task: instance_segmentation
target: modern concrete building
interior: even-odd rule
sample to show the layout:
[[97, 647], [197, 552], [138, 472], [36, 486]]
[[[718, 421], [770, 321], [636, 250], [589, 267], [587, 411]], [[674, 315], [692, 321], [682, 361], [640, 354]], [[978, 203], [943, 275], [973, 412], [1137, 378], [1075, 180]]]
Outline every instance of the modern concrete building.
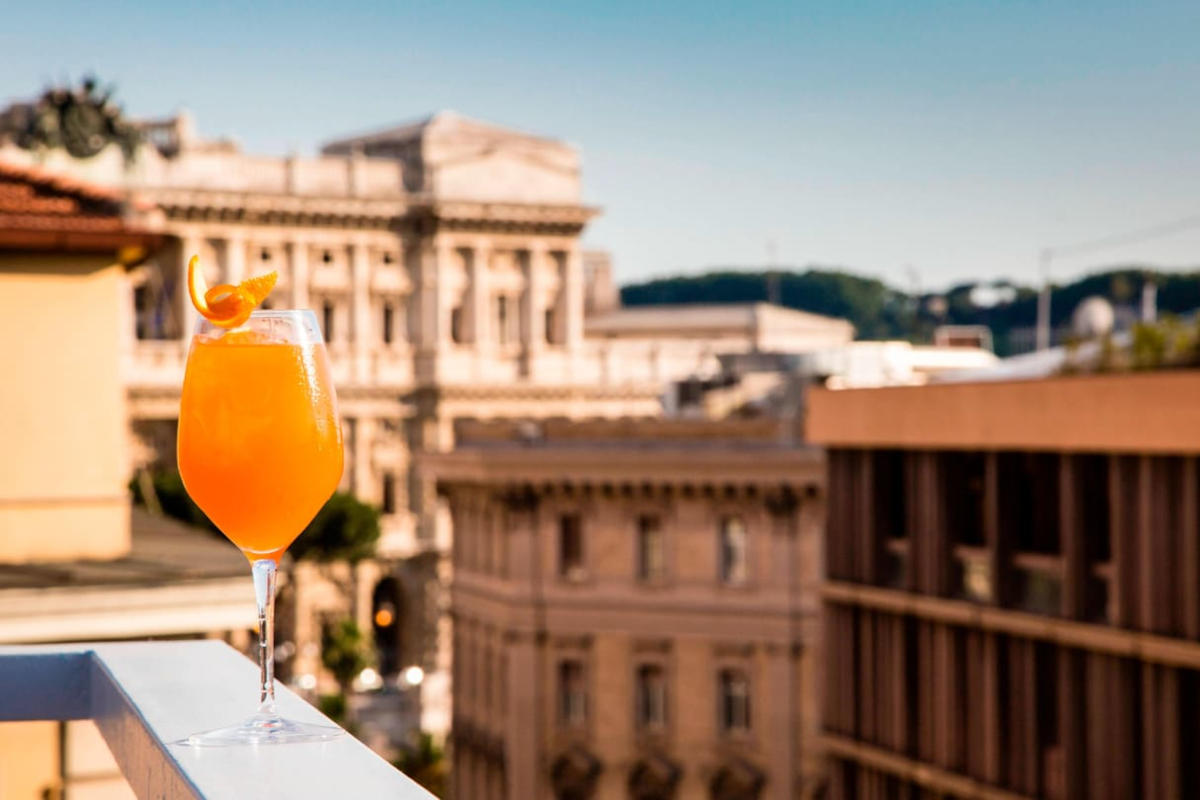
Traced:
[[823, 458], [820, 451], [795, 446], [774, 421], [545, 422], [539, 425], [463, 427], [454, 453], [422, 456], [422, 464], [448, 499], [454, 523], [452, 610], [454, 621], [454, 795], [475, 800], [547, 800], [562, 798], [717, 798], [814, 798], [821, 782], [817, 699], [819, 638], [817, 589], [823, 509]]
[[824, 746], [830, 758], [830, 797], [839, 800], [898, 798], [1179, 798], [1200, 796], [1195, 707], [1200, 690], [1200, 372], [1175, 370], [916, 387], [812, 392], [809, 403], [808, 436], [828, 448], [828, 487]]

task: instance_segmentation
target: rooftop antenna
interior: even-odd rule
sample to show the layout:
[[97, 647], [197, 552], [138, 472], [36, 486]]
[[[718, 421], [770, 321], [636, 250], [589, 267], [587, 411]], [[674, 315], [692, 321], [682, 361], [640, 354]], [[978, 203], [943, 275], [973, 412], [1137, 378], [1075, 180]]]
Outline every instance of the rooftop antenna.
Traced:
[[778, 273], [776, 261], [777, 253], [775, 239], [768, 239], [766, 243], [767, 257], [768, 262], [766, 279], [767, 283], [767, 301], [771, 304], [776, 305], [780, 305], [780, 277]]
[[1053, 252], [1050, 248], [1043, 248], [1039, 255], [1039, 271], [1042, 281], [1042, 288], [1038, 298], [1037, 309], [1036, 334], [1036, 350], [1041, 351], [1049, 348], [1051, 336], [1050, 325], [1051, 299], [1050, 269]]

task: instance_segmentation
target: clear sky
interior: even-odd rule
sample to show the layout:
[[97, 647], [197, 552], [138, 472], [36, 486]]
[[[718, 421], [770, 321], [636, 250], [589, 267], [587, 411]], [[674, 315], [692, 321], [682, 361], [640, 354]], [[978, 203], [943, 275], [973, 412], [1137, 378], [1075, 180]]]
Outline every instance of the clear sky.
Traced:
[[[117, 87], [129, 113], [160, 116], [182, 106], [193, 110], [202, 135], [235, 135], [253, 153], [311, 152], [326, 138], [414, 118], [442, 108], [567, 140], [583, 149], [586, 198], [606, 211], [587, 233], [588, 244], [611, 248], [622, 281], [733, 264], [763, 264], [773, 245], [778, 263], [841, 265], [907, 286], [910, 266], [926, 289], [973, 277], [1035, 278], [1038, 249], [1153, 225], [1200, 212], [1200, 3], [999, 0], [766, 2], [421, 2], [18, 3], [5, 10], [0, 28], [0, 100], [27, 97], [48, 83], [92, 71]], [[1174, 267], [1200, 265], [1200, 227], [1174, 236], [1054, 263], [1054, 275], [1066, 278], [1098, 264], [1138, 260]]]

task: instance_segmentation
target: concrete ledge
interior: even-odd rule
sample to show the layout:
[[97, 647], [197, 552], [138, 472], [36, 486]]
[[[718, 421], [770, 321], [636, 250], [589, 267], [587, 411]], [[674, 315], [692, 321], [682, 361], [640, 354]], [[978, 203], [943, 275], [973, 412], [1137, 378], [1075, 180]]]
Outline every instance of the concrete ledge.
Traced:
[[[384, 797], [406, 800], [428, 800], [433, 796], [349, 735], [330, 742], [262, 747], [192, 748], [177, 743], [191, 733], [237, 723], [250, 714], [256, 703], [257, 668], [221, 641], [174, 642], [0, 647], [0, 721], [94, 719], [128, 782], [139, 798], [195, 798], [199, 800], [233, 800], [243, 798], [283, 798]], [[276, 687], [280, 713], [297, 720], [329, 724], [329, 720], [284, 686]]]

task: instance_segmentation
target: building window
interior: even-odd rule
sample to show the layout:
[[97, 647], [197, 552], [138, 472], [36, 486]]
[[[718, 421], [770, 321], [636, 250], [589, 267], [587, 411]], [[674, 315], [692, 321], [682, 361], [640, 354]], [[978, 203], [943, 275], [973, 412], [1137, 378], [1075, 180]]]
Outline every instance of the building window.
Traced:
[[718, 703], [719, 723], [721, 731], [726, 733], [742, 731], [748, 731], [750, 727], [750, 688], [749, 681], [744, 672], [738, 669], [726, 669], [719, 672]]
[[271, 254], [269, 250], [265, 248], [263, 248], [260, 253], [260, 261], [267, 262], [271, 260]]
[[498, 341], [501, 345], [508, 344], [510, 339], [509, 334], [510, 315], [509, 300], [507, 296], [502, 295], [497, 298], [497, 337]]
[[382, 336], [384, 344], [391, 344], [394, 340], [394, 323], [395, 309], [391, 303], [386, 303], [383, 307], [382, 312], [383, 316], [382, 321]]
[[385, 514], [393, 514], [396, 510], [395, 485], [395, 477], [392, 473], [388, 472], [383, 474], [382, 481], [382, 512]]
[[321, 259], [324, 264], [328, 264], [332, 263], [333, 259], [332, 253], [328, 250], [324, 250], [322, 253]]
[[720, 525], [720, 578], [723, 583], [730, 585], [743, 585], [747, 580], [748, 575], [747, 562], [747, 535], [744, 523], [741, 518], [731, 516], [722, 519]]
[[665, 564], [664, 541], [660, 519], [656, 516], [646, 515], [638, 517], [637, 524], [637, 576], [640, 581], [649, 582], [660, 580], [665, 576]]
[[382, 260], [385, 265], [389, 265], [394, 262], [394, 258], [391, 252], [383, 252]]
[[660, 730], [665, 728], [667, 719], [667, 686], [665, 670], [660, 664], [647, 664], [639, 667], [636, 674], [635, 717], [638, 728], [644, 730]]
[[942, 493], [947, 525], [956, 544], [972, 547], [981, 547], [985, 545], [984, 521], [984, 496], [986, 480], [986, 457], [983, 453], [950, 451], [936, 454], [940, 470], [940, 489]]
[[554, 307], [550, 307], [545, 310], [544, 315], [544, 334], [545, 342], [549, 344], [553, 344], [557, 342], [556, 321], [557, 321]]
[[587, 696], [584, 665], [580, 660], [569, 659], [559, 662], [559, 721], [565, 726], [577, 726], [585, 723], [587, 714]]
[[581, 516], [577, 514], [565, 514], [560, 517], [559, 524], [559, 576], [569, 580], [578, 580], [584, 577], [584, 560], [582, 526]]
[[327, 300], [322, 302], [322, 317], [324, 338], [326, 342], [332, 342], [334, 337], [334, 329], [335, 309], [332, 302]]
[[463, 324], [463, 311], [462, 306], [456, 306], [451, 310], [450, 323], [450, 330], [451, 340], [455, 343], [461, 343], [464, 341]]

